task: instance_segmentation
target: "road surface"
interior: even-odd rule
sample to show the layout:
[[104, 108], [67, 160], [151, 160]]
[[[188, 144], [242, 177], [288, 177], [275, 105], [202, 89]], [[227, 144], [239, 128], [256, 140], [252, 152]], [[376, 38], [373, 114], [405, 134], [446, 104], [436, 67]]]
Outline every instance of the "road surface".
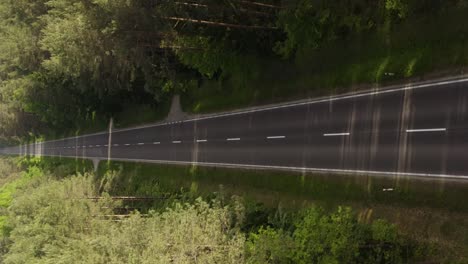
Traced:
[[468, 78], [459, 78], [362, 92], [247, 110], [140, 127], [9, 148], [0, 150], [4, 154], [38, 155], [150, 162], [248, 168], [297, 170], [322, 172], [445, 177], [468, 179]]

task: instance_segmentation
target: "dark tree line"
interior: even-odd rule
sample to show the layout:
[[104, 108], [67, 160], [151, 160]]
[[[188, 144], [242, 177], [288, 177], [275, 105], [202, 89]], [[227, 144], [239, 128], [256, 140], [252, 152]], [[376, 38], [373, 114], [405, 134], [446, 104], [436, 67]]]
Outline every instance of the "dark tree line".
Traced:
[[247, 55], [277, 58], [290, 58], [304, 49], [320, 47], [330, 41], [374, 30], [385, 30], [389, 25], [415, 13], [429, 10], [434, 13], [433, 2], [445, 6], [440, 1], [392, 0], [371, 1], [367, 0], [344, 0], [336, 1], [314, 0], [163, 0], [8, 0], [0, 3], [0, 108], [0, 134], [3, 138], [12, 136], [23, 137], [31, 132], [35, 135], [52, 131], [75, 130], [97, 116], [108, 119], [124, 108], [126, 103], [148, 104], [157, 109], [174, 89], [193, 89], [188, 84], [214, 78], [227, 78], [236, 74], [233, 69], [248, 68], [240, 58]]

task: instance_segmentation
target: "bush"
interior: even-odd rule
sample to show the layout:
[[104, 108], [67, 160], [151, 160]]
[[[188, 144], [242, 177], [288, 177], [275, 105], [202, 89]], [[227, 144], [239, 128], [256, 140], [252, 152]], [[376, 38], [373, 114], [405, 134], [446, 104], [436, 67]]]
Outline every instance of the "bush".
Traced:
[[394, 226], [382, 220], [377, 220], [370, 225], [359, 223], [350, 208], [339, 207], [337, 211], [328, 214], [318, 207], [312, 207], [302, 212], [296, 219], [295, 229], [290, 232], [279, 229], [274, 229], [270, 227], [262, 228], [257, 232], [251, 233], [246, 244], [247, 263], [269, 263], [273, 264], [288, 263], [321, 263], [325, 264], [334, 263], [399, 263], [403, 262], [400, 238]]
[[161, 213], [151, 212], [146, 216], [135, 213], [120, 221], [113, 221], [108, 216], [113, 214], [113, 210], [117, 205], [108, 198], [98, 202], [87, 198], [97, 196], [91, 175], [75, 176], [58, 181], [46, 178], [31, 184], [19, 192], [9, 209], [8, 222], [12, 230], [10, 236], [11, 244], [8, 252], [4, 257], [4, 263], [171, 263], [237, 263], [243, 259], [244, 237], [236, 228], [231, 228], [231, 216], [227, 207], [225, 208], [216, 203], [210, 205], [199, 198], [192, 204], [177, 204]]

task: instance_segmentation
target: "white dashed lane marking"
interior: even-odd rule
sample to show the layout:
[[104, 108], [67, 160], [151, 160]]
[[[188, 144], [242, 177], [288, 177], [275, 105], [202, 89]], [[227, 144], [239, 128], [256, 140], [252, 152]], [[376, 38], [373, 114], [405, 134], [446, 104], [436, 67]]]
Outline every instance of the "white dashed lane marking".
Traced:
[[445, 128], [431, 128], [429, 129], [407, 129], [406, 132], [408, 133], [412, 133], [429, 132], [445, 132], [448, 130]]
[[327, 133], [322, 135], [325, 137], [340, 136], [348, 136], [351, 134], [349, 133]]
[[267, 139], [283, 139], [287, 137], [284, 136], [268, 136]]

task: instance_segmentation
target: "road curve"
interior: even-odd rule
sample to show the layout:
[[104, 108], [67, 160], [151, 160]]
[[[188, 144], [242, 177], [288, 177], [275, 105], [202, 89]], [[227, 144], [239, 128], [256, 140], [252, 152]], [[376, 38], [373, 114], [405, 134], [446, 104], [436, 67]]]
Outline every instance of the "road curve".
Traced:
[[401, 175], [468, 179], [468, 78], [459, 78], [355, 93], [325, 98], [177, 121], [65, 139], [1, 149], [1, 154], [55, 156], [181, 164], [249, 168], [387, 175]]

